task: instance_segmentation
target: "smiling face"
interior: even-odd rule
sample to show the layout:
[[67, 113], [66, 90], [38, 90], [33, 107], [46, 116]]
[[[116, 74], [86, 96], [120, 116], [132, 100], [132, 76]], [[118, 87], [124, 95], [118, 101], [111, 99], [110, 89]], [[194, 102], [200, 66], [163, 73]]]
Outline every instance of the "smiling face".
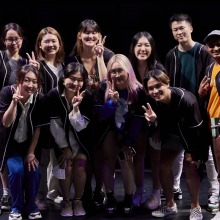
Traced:
[[82, 42], [83, 46], [92, 47], [94, 47], [97, 43], [100, 37], [100, 33], [96, 31], [92, 28], [91, 27], [87, 27], [86, 30], [79, 35], [79, 38]]
[[193, 30], [193, 29], [190, 23], [184, 20], [185, 21], [174, 21], [171, 25], [172, 33], [174, 37], [174, 39], [180, 43], [185, 42], [187, 42], [191, 40], [191, 34]]
[[39, 46], [43, 52], [44, 52], [45, 56], [50, 55], [56, 55], [56, 54], [59, 50], [60, 46], [59, 41], [57, 36], [49, 33], [45, 34], [42, 38], [42, 39], [39, 44], [40, 44]]
[[20, 89], [20, 93], [23, 97], [24, 95], [24, 100], [27, 99], [38, 90], [39, 86], [38, 88], [38, 82], [37, 77], [35, 73], [31, 71], [30, 71], [28, 72], [27, 72], [22, 82], [19, 83]]
[[206, 46], [209, 53], [218, 63], [219, 65], [220, 63], [220, 36], [213, 36], [206, 42]]
[[144, 61], [148, 59], [151, 54], [152, 48], [148, 40], [145, 36], [142, 36], [138, 41], [135, 47], [134, 48], [134, 52], [137, 59], [141, 61], [141, 60]]
[[119, 89], [125, 89], [127, 86], [128, 80], [128, 76], [129, 78], [128, 74], [122, 67], [118, 62], [114, 62], [112, 65], [111, 69], [109, 71], [110, 77], [114, 83], [115, 87]]
[[146, 88], [147, 86], [148, 93], [155, 101], [164, 103], [168, 103], [170, 99], [170, 92], [169, 85], [164, 84], [156, 79], [152, 77], [147, 81], [147, 83]]
[[74, 72], [71, 74], [66, 78], [65, 78], [63, 83], [65, 87], [65, 92], [68, 93], [76, 94], [83, 86], [84, 83], [83, 80], [82, 74], [79, 72]]

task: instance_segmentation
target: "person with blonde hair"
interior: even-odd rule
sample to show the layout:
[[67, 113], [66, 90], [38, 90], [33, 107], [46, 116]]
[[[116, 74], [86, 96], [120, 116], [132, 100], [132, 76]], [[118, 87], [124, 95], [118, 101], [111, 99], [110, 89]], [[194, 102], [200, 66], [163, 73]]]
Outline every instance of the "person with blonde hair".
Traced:
[[112, 56], [107, 65], [107, 80], [101, 81], [100, 88], [97, 93], [97, 102], [100, 106], [97, 110], [98, 114], [98, 119], [100, 124], [101, 130], [100, 140], [98, 142], [102, 151], [102, 164], [101, 162], [104, 184], [107, 194], [106, 213], [112, 215], [116, 214], [117, 202], [114, 193], [114, 175], [117, 158], [120, 165], [124, 185], [125, 195], [122, 206], [123, 206], [123, 214], [128, 215], [132, 214], [133, 207], [132, 200], [134, 188], [133, 165], [133, 157], [135, 153], [135, 149], [133, 148], [133, 144], [136, 138], [144, 126], [146, 122], [144, 122], [142, 104], [146, 102], [146, 97], [147, 97], [142, 88], [142, 84], [137, 80], [132, 66], [128, 58], [122, 54], [116, 54]]

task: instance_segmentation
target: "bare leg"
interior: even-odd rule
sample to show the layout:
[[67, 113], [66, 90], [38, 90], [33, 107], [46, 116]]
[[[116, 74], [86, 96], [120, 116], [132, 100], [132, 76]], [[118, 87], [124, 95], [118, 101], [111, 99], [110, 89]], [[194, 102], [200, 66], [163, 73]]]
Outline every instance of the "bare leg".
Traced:
[[75, 193], [74, 199], [81, 199], [81, 198], [83, 194], [84, 189], [86, 181], [86, 173], [87, 159], [85, 155], [81, 153], [79, 153], [75, 156], [74, 160], [73, 177], [73, 182]]
[[186, 181], [188, 188], [191, 200], [191, 208], [193, 208], [200, 207], [199, 202], [200, 184], [200, 177], [197, 170], [197, 166], [194, 164], [184, 160], [184, 169], [186, 180]]
[[160, 172], [160, 179], [161, 183], [166, 199], [166, 203], [168, 207], [173, 207], [175, 203], [174, 201], [173, 188], [173, 179], [172, 166], [173, 162], [177, 156], [180, 151], [171, 150], [167, 149], [162, 149], [161, 152]]

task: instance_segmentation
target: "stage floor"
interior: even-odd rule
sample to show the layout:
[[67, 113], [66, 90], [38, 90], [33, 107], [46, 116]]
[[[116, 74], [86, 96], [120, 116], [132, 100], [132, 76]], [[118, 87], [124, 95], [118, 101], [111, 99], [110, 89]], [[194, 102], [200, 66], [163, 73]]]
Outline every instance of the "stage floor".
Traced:
[[[119, 215], [112, 218], [105, 216], [104, 210], [95, 211], [82, 217], [64, 217], [60, 216], [60, 205], [48, 200], [49, 207], [48, 211], [42, 211], [43, 220], [52, 220], [75, 219], [94, 219], [92, 220], [99, 219], [113, 219], [118, 220], [127, 218], [131, 220], [134, 219], [146, 219], [151, 220], [156, 218], [151, 216], [151, 212], [143, 209], [139, 208], [134, 209], [134, 214], [129, 217], [124, 217], [119, 214]], [[185, 181], [183, 172], [181, 179], [181, 188], [183, 192], [183, 200], [176, 201], [178, 208], [178, 214], [171, 216], [166, 217], [166, 219], [173, 220], [188, 220], [189, 218], [190, 200]], [[202, 180], [200, 198], [200, 203], [202, 208], [203, 218], [205, 220], [209, 220], [215, 216], [206, 210], [208, 194], [209, 184], [205, 174], [205, 178]], [[120, 169], [116, 172], [115, 195], [119, 202], [122, 201], [124, 193], [123, 188], [120, 172]], [[151, 172], [146, 169], [145, 176], [145, 187], [148, 195], [150, 194], [152, 186], [151, 177]], [[8, 212], [3, 212], [0, 216], [0, 220], [8, 220]], [[0, 195], [2, 195], [2, 188], [0, 184]]]

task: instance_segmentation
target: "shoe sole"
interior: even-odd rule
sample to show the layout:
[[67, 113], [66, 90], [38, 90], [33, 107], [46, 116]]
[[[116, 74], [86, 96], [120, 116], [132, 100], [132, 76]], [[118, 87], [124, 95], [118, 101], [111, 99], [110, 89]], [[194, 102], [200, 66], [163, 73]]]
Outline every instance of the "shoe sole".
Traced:
[[74, 215], [72, 214], [60, 214], [61, 216], [66, 217], [72, 217]]
[[1, 208], [2, 210], [9, 211], [11, 210], [11, 206], [3, 206], [2, 204]]

